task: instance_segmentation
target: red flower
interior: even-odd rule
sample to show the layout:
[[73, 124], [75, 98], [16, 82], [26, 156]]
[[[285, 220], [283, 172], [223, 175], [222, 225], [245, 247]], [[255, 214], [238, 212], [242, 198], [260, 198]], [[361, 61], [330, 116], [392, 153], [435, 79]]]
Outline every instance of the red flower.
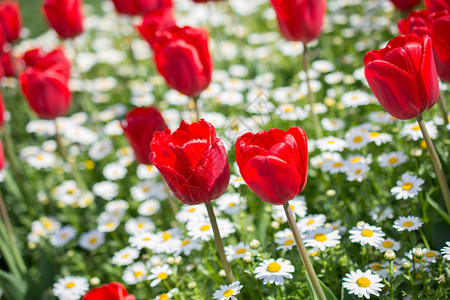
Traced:
[[150, 146], [154, 132], [166, 130], [167, 126], [163, 118], [158, 110], [152, 107], [146, 107], [144, 108], [135, 108], [129, 112], [122, 123], [123, 130], [131, 145], [134, 151], [137, 161], [142, 164], [152, 164], [149, 157], [150, 151], [151, 153]]
[[5, 109], [3, 100], [1, 94], [0, 95], [0, 127], [2, 127], [4, 125], [5, 121]]
[[431, 12], [441, 11], [442, 10], [446, 10], [450, 11], [450, 1], [446, 0], [426, 0], [426, 5], [427, 9]]
[[414, 11], [409, 14], [408, 18], [404, 20], [400, 20], [398, 25], [401, 33], [406, 34], [413, 33], [422, 36], [428, 35], [432, 38], [432, 43], [437, 72], [440, 78], [444, 81], [450, 82], [450, 14], [446, 11], [440, 11], [435, 13], [429, 14], [427, 10], [420, 11]]
[[0, 54], [0, 63], [1, 67], [0, 67], [3, 71], [3, 76], [10, 77], [16, 77], [18, 73], [23, 67], [23, 61], [20, 59], [16, 57], [9, 51], [4, 51], [4, 52]]
[[19, 80], [23, 93], [27, 99], [30, 106], [36, 112], [40, 118], [47, 119], [54, 119], [57, 117], [65, 115], [70, 107], [71, 101], [71, 93], [68, 87], [68, 82], [70, 74], [70, 65], [61, 48], [59, 48], [47, 54], [43, 53], [40, 49], [35, 49], [28, 52], [24, 55], [24, 59], [28, 67], [19, 75]]
[[326, 7], [327, 5], [326, 0], [270, 0], [276, 12], [278, 24], [282, 35], [287, 41], [300, 41], [306, 43], [318, 38], [321, 33], [324, 16], [326, 12]]
[[432, 51], [431, 39], [429, 36], [419, 37], [415, 35], [403, 35], [395, 38], [389, 42], [386, 48], [378, 50], [372, 50], [366, 54], [364, 59], [365, 69], [365, 75], [371, 89], [384, 109], [393, 116], [400, 119], [409, 119], [414, 118], [431, 108], [437, 101], [439, 93], [438, 79]]
[[186, 26], [182, 28], [174, 27], [162, 33], [162, 36], [155, 41], [154, 46], [155, 55], [154, 55], [156, 66], [159, 72], [170, 86], [186, 96], [193, 97], [197, 97], [203, 90], [207, 88], [211, 81], [212, 71], [212, 60], [208, 46], [208, 34], [206, 30], [201, 28], [194, 28]]
[[235, 149], [236, 160], [241, 174], [244, 180], [252, 191], [263, 201], [276, 205], [281, 205], [292, 199], [304, 190], [307, 180], [308, 157], [307, 138], [305, 132], [299, 127], [292, 127], [286, 132], [279, 129], [271, 129], [268, 131], [261, 131], [255, 134], [251, 133], [247, 133], [239, 137], [236, 142]]
[[183, 120], [177, 130], [171, 133], [170, 129], [160, 132], [155, 132], [151, 145], [151, 151], [150, 158], [152, 162], [158, 169], [172, 191], [179, 200], [186, 204], [193, 205], [208, 202], [221, 196], [226, 190], [229, 183], [230, 173], [225, 147], [220, 139], [216, 137], [215, 128], [202, 118], [199, 122], [189, 124]]
[[221, 1], [223, 0], [193, 0], [194, 2], [199, 3], [216, 2]]
[[171, 7], [153, 11], [145, 15], [142, 21], [142, 24], [137, 27], [141, 35], [142, 35], [152, 48], [154, 48], [154, 42], [164, 31], [176, 26], [176, 22], [174, 17], [173, 12]]
[[139, 15], [143, 14], [164, 8], [172, 7], [172, 0], [112, 0], [117, 11], [122, 14], [131, 15]]
[[411, 9], [418, 4], [421, 0], [390, 0], [397, 8], [401, 10], [406, 11]]
[[43, 12], [52, 28], [56, 31], [59, 36], [64, 39], [71, 38], [75, 37], [83, 32], [83, 23], [82, 4], [82, 0], [45, 0], [43, 7]]
[[103, 285], [101, 287], [90, 290], [87, 294], [83, 296], [82, 300], [135, 300], [135, 296], [128, 294], [124, 286], [120, 283], [116, 282], [111, 282], [113, 283]]
[[2, 170], [3, 169], [5, 164], [4, 153], [2, 143], [0, 140], [0, 170]]
[[4, 1], [0, 3], [0, 18], [1, 28], [3, 29], [3, 33], [5, 38], [7, 42], [13, 42], [19, 38], [19, 35], [22, 25], [20, 10], [18, 2], [14, 1]]

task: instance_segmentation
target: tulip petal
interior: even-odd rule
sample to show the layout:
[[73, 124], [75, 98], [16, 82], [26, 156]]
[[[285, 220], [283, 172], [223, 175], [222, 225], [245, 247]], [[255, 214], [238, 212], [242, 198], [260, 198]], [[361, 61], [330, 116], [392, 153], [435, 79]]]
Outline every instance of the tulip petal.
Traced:
[[421, 106], [421, 113], [431, 108], [436, 102], [439, 96], [439, 85], [435, 62], [432, 47], [432, 42], [430, 36], [425, 36], [423, 40], [423, 53], [420, 71], [420, 75], [418, 79], [419, 89], [419, 99]]
[[281, 205], [294, 198], [298, 191], [301, 180], [297, 170], [287, 164], [279, 158], [271, 156], [256, 156], [247, 162], [242, 173], [244, 180], [253, 192], [259, 196], [263, 201], [277, 205]]

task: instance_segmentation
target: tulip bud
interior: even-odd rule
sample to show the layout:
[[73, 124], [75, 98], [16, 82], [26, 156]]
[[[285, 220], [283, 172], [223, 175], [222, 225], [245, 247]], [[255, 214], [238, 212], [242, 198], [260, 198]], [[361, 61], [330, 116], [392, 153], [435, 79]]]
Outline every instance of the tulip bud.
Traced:
[[83, 32], [83, 27], [82, 0], [45, 0], [43, 7], [43, 11], [46, 18], [49, 23], [59, 36], [64, 39], [73, 38]]
[[6, 41], [11, 43], [18, 39], [22, 25], [19, 3], [15, 1], [10, 1], [8, 0], [0, 2], [0, 27], [3, 31], [4, 37]]

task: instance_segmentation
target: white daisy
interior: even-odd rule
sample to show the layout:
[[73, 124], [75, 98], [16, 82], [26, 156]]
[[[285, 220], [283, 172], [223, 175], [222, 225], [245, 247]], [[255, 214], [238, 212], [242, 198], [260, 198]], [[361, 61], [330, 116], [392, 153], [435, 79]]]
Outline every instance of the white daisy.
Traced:
[[153, 233], [145, 232], [143, 232], [129, 237], [129, 242], [131, 246], [140, 249], [146, 248], [151, 250], [155, 248], [155, 244], [158, 240]]
[[142, 180], [147, 179], [152, 179], [156, 177], [159, 173], [156, 167], [152, 165], [148, 165], [140, 164], [137, 168], [137, 177]]
[[297, 245], [292, 234], [290, 235], [285, 236], [275, 239], [275, 241], [274, 242], [280, 246], [277, 246], [276, 250], [290, 250]]
[[370, 295], [372, 294], [379, 297], [379, 293], [384, 285], [381, 283], [382, 279], [380, 276], [374, 274], [369, 270], [363, 272], [360, 270], [355, 271], [346, 274], [346, 278], [344, 280], [343, 287], [349, 291], [349, 294], [353, 294], [361, 298], [364, 297], [370, 300]]
[[139, 216], [139, 217], [128, 220], [125, 224], [125, 229], [128, 234], [132, 235], [136, 235], [140, 233], [144, 233], [153, 231], [155, 228], [155, 226], [153, 222], [150, 218], [142, 216]]
[[410, 231], [417, 230], [421, 227], [422, 227], [423, 223], [420, 218], [419, 218], [415, 216], [410, 216], [404, 217], [402, 216], [398, 218], [400, 219], [395, 220], [394, 223], [393, 227], [399, 231], [403, 231], [406, 230], [410, 232]]
[[231, 246], [233, 245], [227, 246], [225, 248], [225, 252], [228, 261], [231, 261], [235, 259], [240, 259], [244, 257], [246, 253], [246, 252], [250, 250], [249, 246], [244, 244], [243, 242], [239, 242], [237, 245]]
[[441, 249], [442, 255], [443, 253], [443, 258], [447, 260], [450, 260], [450, 241], [447, 241], [446, 243], [446, 247], [444, 247]]
[[158, 240], [158, 241], [155, 245], [153, 252], [158, 253], [163, 253], [170, 254], [176, 252], [179, 247], [181, 242], [182, 236], [182, 234], [179, 228], [176, 227], [169, 230], [161, 232], [155, 234], [155, 236]]
[[68, 298], [77, 299], [81, 298], [89, 289], [89, 284], [87, 279], [83, 277], [75, 276], [66, 276], [59, 279], [53, 286], [53, 294], [60, 299], [64, 300]]
[[369, 140], [374, 143], [378, 146], [383, 145], [381, 144], [387, 143], [392, 141], [392, 135], [385, 133], [381, 133], [377, 131], [373, 131], [369, 133], [368, 134]]
[[108, 154], [112, 152], [113, 148], [112, 142], [108, 139], [109, 140], [102, 140], [97, 142], [92, 145], [88, 152], [89, 156], [92, 160], [97, 161], [102, 159], [106, 157]]
[[67, 205], [72, 205], [77, 202], [80, 197], [81, 197], [82, 191], [77, 185], [75, 181], [73, 180], [67, 180], [69, 181], [64, 181], [63, 183], [56, 187], [54, 191], [54, 195], [57, 200], [62, 202]]
[[364, 131], [358, 128], [354, 128], [352, 129], [346, 133], [345, 138], [346, 143], [348, 148], [352, 150], [355, 149], [360, 149], [367, 145], [370, 141], [368, 134]]
[[321, 120], [321, 124], [324, 129], [324, 130], [331, 131], [336, 131], [344, 129], [345, 123], [343, 120], [339, 119], [332, 119], [324, 118]]
[[290, 261], [280, 258], [276, 260], [272, 258], [263, 261], [255, 268], [254, 272], [257, 279], [262, 279], [264, 284], [270, 283], [271, 284], [280, 285], [284, 284], [284, 280], [285, 278], [289, 279], [293, 278], [292, 274], [295, 270], [294, 266], [292, 265]]
[[103, 181], [97, 183], [93, 185], [93, 190], [94, 194], [106, 200], [111, 200], [118, 195], [118, 184], [110, 181]]
[[341, 103], [342, 103], [347, 107], [355, 107], [362, 106], [366, 105], [370, 103], [370, 96], [368, 93], [361, 91], [354, 91], [350, 92], [347, 92], [342, 95], [341, 99]]
[[331, 227], [324, 227], [305, 233], [304, 240], [305, 246], [313, 247], [317, 247], [322, 251], [329, 247], [333, 247], [339, 244], [341, 236], [339, 234], [338, 230], [335, 230]]
[[340, 152], [343, 151], [347, 144], [345, 140], [331, 136], [323, 138], [317, 140], [316, 143], [317, 147], [322, 151]]
[[324, 225], [326, 220], [326, 216], [322, 214], [312, 214], [314, 215], [309, 215], [301, 219], [297, 222], [297, 226], [301, 232], [305, 232], [309, 231], [314, 230]]
[[67, 225], [54, 232], [50, 237], [50, 241], [53, 246], [57, 247], [61, 247], [63, 246], [75, 238], [77, 233], [76, 229], [73, 226]]
[[101, 246], [104, 243], [105, 239], [105, 233], [101, 232], [96, 229], [83, 233], [80, 237], [79, 242], [80, 247], [87, 250], [94, 250]]
[[201, 250], [202, 248], [202, 246], [199, 240], [195, 240], [187, 238], [183, 238], [182, 240], [179, 240], [180, 243], [177, 249], [174, 253], [175, 256], [177, 256], [181, 254], [182, 253], [187, 256], [189, 256], [193, 250]]
[[356, 163], [358, 164], [353, 164], [347, 165], [345, 172], [347, 175], [347, 180], [350, 181], [356, 181], [361, 182], [367, 175], [370, 169], [368, 165], [364, 163]]
[[128, 202], [127, 202], [124, 200], [114, 200], [116, 201], [111, 201], [105, 204], [105, 211], [109, 214], [113, 216], [118, 219], [121, 219], [122, 217], [125, 213], [129, 206]]
[[118, 218], [106, 212], [103, 212], [98, 218], [97, 220], [98, 224], [97, 229], [102, 232], [112, 232], [116, 230], [120, 223], [120, 218]]
[[155, 267], [150, 270], [151, 274], [149, 275], [147, 279], [152, 281], [150, 285], [151, 287], [155, 287], [157, 285], [162, 281], [167, 279], [169, 275], [173, 274], [173, 272], [170, 268], [169, 265], [165, 264], [165, 265]]
[[377, 247], [378, 250], [383, 253], [389, 250], [396, 251], [398, 251], [400, 248], [400, 243], [390, 238], [386, 238], [388, 239], [384, 239]]
[[124, 270], [122, 278], [125, 283], [131, 285], [133, 285], [139, 282], [141, 282], [147, 279], [147, 276], [148, 272], [146, 267], [144, 263], [142, 262], [138, 262], [131, 265], [129, 266]]
[[441, 255], [439, 251], [432, 250], [424, 248], [423, 250], [424, 254], [424, 259], [425, 259], [427, 263], [435, 263], [436, 261], [436, 257]]
[[135, 259], [139, 257], [139, 251], [136, 249], [132, 247], [127, 247], [125, 248], [114, 253], [114, 254], [112, 258], [112, 263], [121, 266], [129, 265], [132, 264]]
[[[204, 218], [202, 219], [196, 219], [192, 220], [187, 223], [186, 228], [188, 231], [188, 235], [195, 239], [200, 239], [204, 241], [209, 241], [213, 236], [213, 231], [209, 219]], [[221, 236], [226, 237], [235, 231], [233, 223], [227, 219], [217, 218], [217, 222]]]
[[397, 200], [401, 199], [405, 199], [412, 198], [418, 195], [418, 193], [422, 190], [421, 186], [424, 182], [424, 180], [420, 178], [419, 178], [415, 175], [410, 175], [410, 174], [406, 172], [401, 176], [401, 180], [397, 180], [397, 186], [396, 186], [391, 189], [391, 193], [395, 196]]
[[[420, 127], [417, 122], [406, 124], [405, 124], [403, 128], [400, 132], [400, 136], [408, 137], [415, 141], [419, 140], [419, 139], [423, 138], [422, 133]], [[437, 137], [437, 132], [438, 134], [437, 128], [433, 121], [427, 121], [429, 122], [425, 122], [427, 129], [431, 139], [433, 139]]]
[[231, 215], [237, 213], [239, 213], [240, 209], [244, 210], [248, 207], [247, 206], [244, 202], [244, 200], [240, 195], [239, 193], [225, 193], [220, 197], [215, 201], [217, 202], [219, 206], [219, 210], [227, 214], [227, 215]]
[[370, 211], [371, 216], [373, 221], [383, 221], [387, 219], [391, 219], [394, 217], [393, 212], [394, 212], [392, 208], [383, 206], [376, 206], [375, 208]]
[[178, 213], [176, 217], [177, 220], [183, 223], [185, 223], [189, 221], [194, 219], [205, 218], [207, 217], [207, 211], [204, 205], [196, 205], [192, 206], [188, 205], [183, 205]]
[[244, 286], [240, 284], [240, 281], [236, 281], [229, 285], [220, 285], [220, 289], [215, 291], [213, 295], [213, 299], [224, 300], [237, 300], [236, 296], [235, 298], [234, 296], [240, 293], [240, 291], [243, 287]]
[[233, 174], [230, 177], [230, 183], [234, 188], [238, 188], [239, 186], [244, 185], [246, 184], [242, 176], [238, 176]]
[[141, 203], [138, 208], [138, 213], [141, 215], [146, 216], [150, 216], [160, 211], [161, 205], [159, 201], [152, 199], [148, 200], [147, 200]]
[[[294, 199], [289, 201], [289, 206], [294, 215], [299, 217], [301, 218], [305, 216], [307, 212], [306, 202], [304, 196], [300, 195], [301, 196], [296, 196]], [[279, 221], [286, 222], [287, 218], [284, 210], [282, 206], [273, 206], [273, 217], [274, 219]]]
[[383, 167], [387, 167], [392, 166], [390, 167], [395, 167], [406, 162], [407, 158], [406, 154], [404, 152], [400, 151], [394, 151], [396, 152], [384, 153], [379, 156], [377, 160], [380, 166]]
[[385, 234], [380, 227], [374, 226], [373, 226], [366, 223], [362, 224], [358, 224], [358, 226], [352, 228], [349, 232], [351, 234], [350, 237], [351, 242], [355, 243], [359, 243], [363, 246], [367, 244], [376, 247], [383, 241], [383, 237]]
[[114, 180], [123, 179], [127, 173], [127, 169], [122, 164], [118, 163], [109, 163], [111, 164], [107, 164], [103, 170], [103, 174], [107, 180]]

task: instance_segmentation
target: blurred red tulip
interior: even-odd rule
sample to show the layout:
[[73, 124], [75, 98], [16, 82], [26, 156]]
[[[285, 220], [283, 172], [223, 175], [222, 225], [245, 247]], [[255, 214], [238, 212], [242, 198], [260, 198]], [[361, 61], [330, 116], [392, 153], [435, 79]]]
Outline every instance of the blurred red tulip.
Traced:
[[252, 191], [263, 201], [276, 205], [281, 205], [292, 199], [304, 190], [307, 180], [308, 158], [307, 138], [305, 132], [299, 127], [292, 127], [286, 132], [280, 129], [271, 129], [268, 131], [261, 131], [255, 134], [249, 132], [239, 137], [236, 142], [235, 149], [236, 160], [241, 174], [244, 180]]
[[150, 145], [153, 135], [156, 131], [161, 131], [166, 130], [167, 126], [160, 112], [155, 107], [145, 107], [143, 108], [136, 108], [132, 110], [126, 115], [125, 119], [122, 123], [123, 130], [131, 145], [134, 151], [137, 161], [142, 164], [150, 165], [151, 163], [149, 156], [150, 152]]
[[230, 172], [226, 150], [222, 141], [216, 137], [216, 131], [212, 124], [202, 119], [200, 121], [189, 124], [183, 120], [177, 130], [171, 133], [170, 129], [160, 132], [155, 132], [151, 145], [151, 151], [150, 158], [152, 162], [158, 169], [167, 183], [169, 187], [178, 199], [182, 202], [189, 205], [194, 205], [211, 201], [221, 196], [226, 190], [228, 186], [230, 178]]
[[135, 296], [128, 294], [124, 286], [120, 283], [116, 282], [111, 282], [113, 283], [102, 285], [101, 287], [92, 289], [85, 295], [83, 296], [82, 300], [135, 300]]
[[118, 13], [128, 15], [140, 15], [161, 9], [166, 8], [172, 7], [172, 0], [112, 0], [116, 9]]
[[137, 27], [140, 33], [153, 49], [155, 40], [162, 34], [162, 32], [176, 26], [176, 22], [174, 17], [173, 12], [171, 7], [153, 11], [145, 15], [142, 21], [142, 24]]
[[33, 110], [43, 119], [54, 119], [57, 117], [65, 115], [70, 107], [71, 101], [71, 93], [68, 87], [68, 83], [70, 74], [70, 64], [61, 48], [59, 48], [47, 54], [40, 49], [35, 49], [27, 52], [24, 56], [24, 60], [28, 67], [19, 75], [19, 81], [23, 92]]
[[428, 35], [432, 38], [432, 43], [437, 72], [441, 80], [450, 82], [450, 15], [448, 11], [441, 11], [430, 14], [426, 9], [421, 11], [414, 11], [409, 14], [407, 19], [400, 20], [398, 24], [399, 30], [402, 34], [408, 34], [413, 33], [422, 36]]
[[10, 51], [4, 51], [4, 52], [0, 54], [0, 64], [3, 71], [3, 76], [10, 77], [16, 77], [18, 73], [19, 70], [23, 68], [23, 61], [20, 59], [12, 55]]
[[61, 38], [66, 39], [75, 37], [83, 32], [83, 23], [82, 0], [45, 0], [43, 6], [43, 10], [44, 14], [48, 21], [51, 26]]
[[386, 48], [378, 50], [372, 50], [366, 54], [364, 59], [365, 69], [365, 76], [371, 89], [384, 109], [394, 117], [405, 120], [414, 118], [431, 108], [437, 101], [439, 94], [438, 78], [434, 61], [431, 40], [429, 36], [420, 37], [415, 35], [403, 35], [395, 38], [389, 42]]
[[426, 5], [427, 9], [431, 12], [438, 12], [436, 11], [446, 10], [450, 11], [450, 1], [448, 0], [426, 0]]
[[7, 41], [11, 43], [18, 39], [22, 25], [19, 3], [15, 1], [10, 1], [6, 1], [0, 2], [0, 19], [1, 27], [3, 31], [4, 37]]
[[399, 9], [405, 11], [407, 11], [411, 9], [418, 4], [421, 0], [389, 0]]
[[178, 27], [173, 27], [163, 32], [159, 38], [153, 43], [154, 47], [155, 55], [154, 55], [156, 66], [159, 72], [170, 86], [188, 97], [197, 97], [210, 84], [212, 75], [212, 60], [208, 46], [208, 32], [202, 28], [195, 28], [186, 26], [182, 28]]
[[306, 43], [318, 38], [321, 33], [324, 16], [326, 12], [326, 8], [327, 4], [326, 0], [270, 0], [277, 14], [277, 19], [280, 31], [284, 38], [289, 41], [300, 41]]

